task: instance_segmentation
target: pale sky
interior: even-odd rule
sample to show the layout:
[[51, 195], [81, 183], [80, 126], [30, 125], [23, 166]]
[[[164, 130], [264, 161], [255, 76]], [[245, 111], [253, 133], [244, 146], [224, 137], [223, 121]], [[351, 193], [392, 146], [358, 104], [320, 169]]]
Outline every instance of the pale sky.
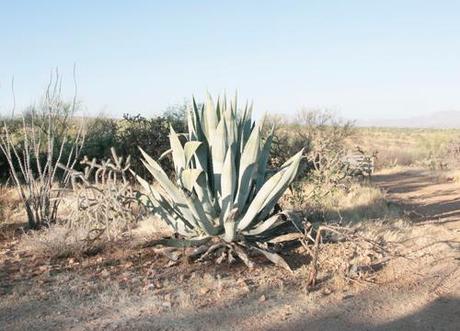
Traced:
[[208, 90], [213, 94], [238, 90], [241, 99], [253, 99], [257, 112], [293, 113], [303, 106], [336, 110], [344, 117], [363, 120], [367, 119], [408, 117], [446, 110], [460, 110], [460, 1], [337, 1], [55, 1], [14, 1], [0, 0], [0, 112], [5, 113], [11, 106], [11, 80], [14, 76], [17, 107], [21, 108], [37, 100], [47, 83], [50, 71], [57, 66], [63, 76], [66, 94], [72, 95], [72, 67], [77, 64], [78, 97], [84, 103], [87, 113], [94, 115], [102, 111], [117, 116], [127, 113], [151, 115], [194, 95], [201, 99]]

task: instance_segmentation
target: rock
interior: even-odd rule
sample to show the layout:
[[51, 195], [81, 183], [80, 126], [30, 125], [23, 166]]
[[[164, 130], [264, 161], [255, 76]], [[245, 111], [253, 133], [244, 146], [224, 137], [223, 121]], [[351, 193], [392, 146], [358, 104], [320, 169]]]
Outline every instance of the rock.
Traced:
[[265, 295], [262, 295], [258, 300], [259, 303], [265, 302], [267, 299]]
[[125, 263], [123, 266], [124, 269], [128, 269], [132, 267], [133, 266], [133, 262], [129, 261], [130, 262]]
[[198, 292], [199, 292], [200, 295], [203, 295], [207, 294], [210, 290], [209, 288], [203, 287], [204, 288], [200, 288]]
[[43, 266], [39, 266], [38, 269], [40, 272], [44, 272], [49, 270], [49, 266], [47, 265], [41, 265]]
[[155, 288], [155, 285], [150, 283], [151, 284], [147, 284], [143, 289], [144, 293], [145, 292], [147, 291]]
[[105, 269], [99, 274], [103, 277], [108, 277], [110, 274], [110, 272], [106, 269]]
[[326, 289], [325, 287], [322, 291], [322, 294], [326, 296], [331, 294], [332, 292], [332, 290], [331, 289], [326, 287]]
[[171, 308], [172, 307], [171, 298], [171, 294], [167, 294], [164, 296], [164, 300], [165, 300], [162, 304], [163, 307]]
[[172, 306], [171, 302], [165, 301], [167, 302], [163, 302], [162, 305], [162, 306], [167, 308], [171, 308]]

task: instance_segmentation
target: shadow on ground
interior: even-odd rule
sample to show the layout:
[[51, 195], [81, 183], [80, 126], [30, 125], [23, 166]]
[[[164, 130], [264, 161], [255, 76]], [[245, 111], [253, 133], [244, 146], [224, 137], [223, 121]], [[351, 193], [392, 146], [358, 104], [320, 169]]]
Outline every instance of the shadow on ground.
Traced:
[[409, 170], [401, 172], [388, 174], [375, 175], [372, 182], [384, 190], [385, 190], [390, 200], [396, 200], [405, 211], [410, 211], [409, 215], [412, 220], [420, 222], [428, 220], [444, 223], [460, 220], [460, 192], [458, 183], [439, 183], [433, 175], [421, 170]]
[[349, 311], [346, 306], [341, 308], [339, 312], [319, 319], [294, 321], [286, 324], [281, 324], [267, 330], [364, 330], [373, 331], [396, 330], [416, 330], [420, 331], [425, 330], [455, 330], [460, 324], [460, 300], [456, 298], [439, 298], [427, 306], [412, 314], [398, 319], [381, 324], [366, 323], [368, 324], [356, 323], [348, 320]]
[[[358, 297], [350, 301], [346, 300], [341, 304], [323, 308], [326, 313], [317, 312], [312, 314], [306, 306], [301, 307], [306, 310], [302, 313], [298, 310], [293, 314], [285, 308], [288, 302], [279, 300], [271, 300], [270, 295], [265, 303], [259, 301], [258, 293], [248, 298], [235, 300], [224, 305], [211, 309], [193, 310], [176, 314], [156, 315], [138, 317], [125, 321], [114, 328], [120, 330], [127, 328], [134, 330], [270, 330], [324, 330], [351, 330], [358, 331], [362, 330], [373, 331], [396, 330], [455, 330], [460, 323], [460, 300], [456, 298], [439, 298], [412, 314], [393, 320], [381, 323], [375, 322], [381, 318], [379, 308], [356, 307], [356, 302], [360, 300], [367, 300]], [[356, 322], [358, 318], [369, 322]], [[373, 312], [375, 316], [369, 315], [369, 311]], [[280, 318], [272, 318], [277, 315]]]

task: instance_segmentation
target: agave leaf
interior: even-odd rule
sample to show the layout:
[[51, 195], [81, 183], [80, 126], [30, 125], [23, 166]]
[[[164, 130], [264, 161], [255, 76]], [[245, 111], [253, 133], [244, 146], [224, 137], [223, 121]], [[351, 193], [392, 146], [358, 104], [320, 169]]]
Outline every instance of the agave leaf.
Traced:
[[185, 169], [181, 174], [181, 182], [184, 188], [185, 187], [188, 191], [192, 191], [194, 186], [196, 183], [198, 178], [203, 172], [202, 170], [198, 169]]
[[[281, 196], [295, 177], [302, 155], [303, 150], [294, 156], [294, 162], [291, 163], [290, 166], [280, 171], [266, 181], [249, 206], [244, 216], [240, 221], [237, 228], [241, 231], [245, 230], [254, 220], [258, 214], [262, 212], [262, 210], [268, 206], [269, 211], [271, 210], [276, 202]], [[259, 218], [263, 219], [263, 215]]]
[[158, 182], [160, 185], [166, 192], [172, 200], [178, 202], [178, 204], [183, 204], [185, 201], [185, 196], [182, 191], [177, 188], [171, 181], [163, 170], [158, 164], [157, 162], [152, 159], [141, 149], [141, 153], [144, 155], [145, 161], [141, 160], [144, 165]]
[[243, 210], [244, 208], [251, 189], [253, 180], [257, 172], [257, 164], [259, 155], [260, 147], [260, 130], [258, 125], [252, 132], [246, 144], [240, 159], [239, 173], [238, 190], [236, 198], [236, 202], [239, 210]]
[[230, 146], [227, 151], [223, 167], [221, 181], [221, 190], [222, 192], [220, 206], [221, 204], [221, 221], [225, 220], [229, 212], [233, 207], [234, 195], [236, 187], [236, 171], [234, 161], [234, 155], [233, 151]]
[[180, 211], [184, 218], [192, 223], [208, 235], [215, 235], [218, 233], [218, 229], [214, 228], [208, 217], [204, 211], [202, 204], [194, 199], [188, 197], [172, 183], [158, 164], [141, 149], [142, 152], [147, 161], [142, 160], [145, 166], [171, 198], [175, 205]]
[[265, 181], [267, 165], [270, 153], [272, 141], [273, 139], [274, 128], [272, 128], [272, 129], [266, 140], [262, 149], [261, 154], [259, 160], [257, 174], [256, 185], [255, 192], [258, 192], [264, 183]]
[[172, 153], [172, 149], [171, 148], [167, 150], [160, 155], [159, 160], [160, 161], [162, 160], [167, 156]]
[[231, 242], [235, 240], [236, 236], [236, 225], [237, 227], [236, 219], [238, 215], [238, 210], [239, 209], [235, 208], [228, 212], [224, 220], [224, 235], [223, 239], [227, 242]]
[[[224, 120], [225, 119], [227, 130], [227, 145], [232, 147], [234, 149], [235, 157], [236, 155], [238, 143], [238, 121], [236, 115], [233, 110], [232, 107], [227, 107], [223, 115]], [[236, 157], [234, 161], [237, 161]]]
[[213, 220], [217, 217], [219, 210], [214, 209], [214, 204], [212, 196], [208, 186], [208, 181], [206, 173], [201, 174], [197, 179], [196, 185], [194, 187], [197, 198], [201, 203], [203, 207], [204, 211], [207, 216], [209, 220]]
[[303, 158], [303, 154], [304, 150], [303, 149], [295, 155], [289, 160], [287, 162], [289, 165], [285, 168], [285, 172], [282, 180], [270, 195], [265, 206], [259, 215], [259, 219], [262, 220], [266, 218], [270, 213], [274, 207], [277, 202], [281, 197], [292, 182], [296, 177], [300, 164]]
[[254, 267], [254, 263], [251, 261], [249, 257], [243, 249], [236, 244], [234, 245], [232, 245], [232, 247], [237, 256], [244, 262], [247, 267], [252, 268]]
[[277, 214], [272, 216], [258, 225], [252, 229], [244, 232], [245, 235], [253, 236], [258, 235], [280, 224], [286, 222], [282, 219], [282, 215], [283, 214], [279, 213]]
[[292, 270], [285, 260], [278, 254], [266, 251], [257, 247], [252, 247], [254, 250], [262, 254], [273, 263], [278, 266], [283, 268], [291, 272], [292, 272]]
[[186, 166], [186, 162], [184, 149], [181, 142], [180, 141], [179, 136], [174, 130], [172, 126], [170, 126], [170, 143], [172, 151], [173, 161], [175, 166], [176, 174], [179, 175]]
[[145, 166], [157, 180], [161, 186], [171, 198], [171, 200], [176, 204], [172, 207], [179, 209], [181, 216], [203, 231], [208, 235], [216, 235], [220, 229], [213, 227], [211, 221], [205, 213], [201, 202], [187, 196], [171, 182], [159, 165], [141, 149], [142, 152], [147, 161], [142, 160]]
[[155, 240], [149, 243], [149, 245], [161, 245], [171, 247], [181, 248], [194, 247], [200, 246], [207, 243], [212, 238], [206, 237], [205, 238], [193, 239], [183, 239], [167, 238]]
[[[191, 161], [192, 159], [195, 161], [194, 166], [195, 168], [203, 170], [209, 174], [208, 152], [208, 147], [206, 143], [202, 143], [202, 149], [198, 146], [193, 155], [190, 155]], [[191, 151], [195, 146], [192, 145], [188, 148], [191, 150], [187, 153], [191, 153]]]
[[222, 114], [225, 108], [225, 105], [222, 105], [220, 101], [220, 97], [218, 96], [216, 104], [216, 115], [217, 123], [219, 123], [222, 117]]
[[[216, 235], [218, 232], [218, 228], [213, 227], [211, 220], [204, 210], [201, 202], [187, 196], [171, 182], [160, 166], [146, 153], [141, 149], [140, 149], [146, 161], [142, 160], [144, 165], [159, 183], [169, 196], [171, 200], [175, 203], [175, 207], [179, 210], [182, 216], [189, 221], [209, 235]], [[190, 182], [197, 181], [198, 175], [192, 171], [189, 178], [185, 179]], [[201, 172], [201, 170], [195, 169], [196, 170]]]
[[213, 142], [211, 147], [212, 159], [212, 166], [214, 181], [214, 195], [221, 192], [221, 178], [223, 165], [227, 148], [227, 130], [226, 125], [224, 120], [221, 120], [218, 125], [216, 130], [214, 131], [214, 135]]
[[212, 221], [209, 217], [204, 210], [202, 203], [199, 200], [187, 197], [186, 198], [187, 204], [195, 218], [198, 225], [207, 235], [213, 236], [218, 235], [221, 230], [219, 227], [214, 227]]
[[279, 242], [290, 241], [296, 239], [297, 233], [301, 237], [305, 237], [303, 232], [304, 226], [302, 219], [298, 214], [292, 211], [286, 210], [278, 213], [285, 216], [277, 221], [264, 231], [259, 232], [257, 235], [248, 235], [254, 230], [260, 226], [262, 226], [271, 219], [270, 218], [265, 221], [260, 221], [258, 224], [254, 225], [252, 229], [248, 231], [244, 231], [243, 234], [248, 236], [246, 238], [250, 241], [273, 243]]
[[295, 233], [290, 232], [292, 233], [288, 233], [274, 237], [273, 238], [266, 241], [268, 243], [277, 244], [289, 242], [297, 241], [300, 239], [304, 239], [305, 237], [306, 236], [302, 233], [296, 232], [298, 233], [293, 232]]
[[[195, 142], [188, 142], [185, 147], [186, 153], [186, 159], [190, 153], [190, 158], [194, 160], [194, 168], [199, 169], [204, 171], [203, 175], [198, 177], [197, 184], [194, 188], [198, 198], [203, 204], [205, 211], [211, 218], [215, 218], [215, 214], [213, 210], [213, 196], [211, 192], [212, 184], [212, 180], [213, 176], [211, 170], [211, 178], [210, 176], [208, 160], [208, 149], [206, 143], [201, 142], [200, 146], [196, 146]], [[191, 150], [196, 149], [192, 157]], [[188, 148], [188, 143], [193, 143]]]
[[189, 236], [196, 233], [193, 228], [187, 228], [182, 220], [176, 214], [172, 214], [170, 210], [162, 203], [151, 198], [152, 203], [154, 206], [154, 212], [159, 213], [160, 218], [166, 222], [174, 232], [188, 237]]
[[253, 105], [251, 104], [246, 110], [241, 122], [241, 135], [240, 148], [241, 152], [243, 151], [245, 146], [245, 142], [247, 141], [249, 136], [250, 136], [253, 125], [251, 117], [252, 117], [252, 111]]
[[[217, 112], [215, 108], [214, 107], [214, 103], [209, 93], [207, 95], [207, 99], [205, 109], [205, 121], [209, 138], [211, 139], [214, 137], [214, 133], [217, 127], [219, 122]], [[211, 145], [215, 143], [210, 141]]]
[[182, 216], [190, 222], [196, 224], [195, 217], [188, 206], [188, 203], [185, 194], [173, 184], [166, 174], [156, 161], [155, 161], [144, 151], [140, 147], [140, 150], [145, 160], [146, 161], [142, 160], [142, 162], [147, 169], [153, 176], [164, 190], [169, 197], [169, 200], [173, 202], [175, 207], [179, 209]]
[[184, 148], [185, 159], [186, 167], [187, 168], [190, 161], [197, 151], [200, 146], [202, 146], [203, 143], [198, 141], [189, 141], [185, 143]]
[[194, 115], [194, 111], [193, 108], [189, 108], [188, 110], [187, 108], [187, 124], [189, 133], [189, 137], [188, 140], [191, 141], [198, 140], [198, 136], [196, 126], [196, 119]]
[[[190, 139], [193, 140], [197, 140], [201, 141], [208, 142], [207, 138], [204, 132], [204, 129], [201, 124], [200, 119], [201, 110], [198, 107], [194, 98], [192, 100], [192, 108], [190, 112], [191, 122], [193, 123], [192, 132], [193, 130], [193, 135], [196, 135], [196, 139]], [[189, 129], [189, 133], [191, 133], [190, 130], [190, 126]]]
[[195, 228], [188, 221], [182, 218], [162, 195], [151, 185], [146, 181], [137, 175], [132, 172], [141, 185], [145, 191], [150, 193], [149, 199], [153, 205], [154, 211], [159, 213], [161, 218], [169, 225], [173, 228], [174, 231], [184, 235], [190, 235], [190, 229]]

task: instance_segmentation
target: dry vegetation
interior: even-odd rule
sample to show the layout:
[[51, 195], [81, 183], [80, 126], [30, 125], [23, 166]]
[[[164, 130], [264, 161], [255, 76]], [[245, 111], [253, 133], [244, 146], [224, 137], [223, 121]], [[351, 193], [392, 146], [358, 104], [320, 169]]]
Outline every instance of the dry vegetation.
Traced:
[[[301, 221], [294, 232], [281, 232], [267, 242], [255, 241], [256, 249], [267, 251], [268, 260], [256, 254], [242, 241], [235, 240], [216, 248], [218, 254], [212, 259], [201, 259], [190, 253], [190, 247], [173, 248], [151, 244], [165, 243], [164, 239], [191, 240], [186, 235], [175, 233], [163, 222], [161, 213], [145, 213], [152, 206], [136, 192], [148, 193], [153, 204], [160, 200], [154, 190], [161, 190], [161, 182], [143, 192], [128, 170], [132, 165], [125, 152], [99, 155], [99, 160], [84, 159], [80, 166], [65, 169], [74, 186], [64, 186], [56, 219], [33, 230], [28, 226], [23, 197], [8, 182], [0, 187], [0, 329], [10, 330], [97, 329], [261, 329], [304, 329], [307, 324], [312, 329], [401, 329], [417, 326], [414, 321], [423, 320], [427, 327], [450, 329], [458, 320], [439, 322], [429, 314], [417, 316], [417, 311], [435, 303], [437, 298], [457, 294], [454, 280], [458, 275], [459, 221], [449, 219], [460, 207], [453, 206], [445, 213], [429, 214], [426, 209], [416, 207], [435, 197], [424, 192], [435, 184], [441, 210], [458, 199], [459, 171], [451, 147], [460, 141], [460, 133], [455, 130], [414, 130], [354, 128], [330, 113], [300, 112], [295, 127], [287, 120], [273, 135], [274, 146], [268, 159], [269, 171], [277, 170], [294, 151], [304, 148], [304, 167], [268, 217], [277, 217], [278, 209], [293, 212]], [[377, 173], [370, 176], [356, 176], [356, 169], [350, 169], [349, 156], [357, 145], [369, 155], [378, 150]], [[162, 127], [164, 118], [159, 121], [136, 118], [123, 124], [123, 137], [133, 139], [140, 128]], [[98, 134], [103, 126], [95, 125], [95, 133], [88, 130], [87, 135], [113, 142], [121, 138]], [[287, 262], [288, 270], [273, 266], [275, 252]], [[170, 177], [177, 162], [165, 159], [163, 165]], [[276, 239], [280, 235], [295, 238], [286, 245]], [[214, 237], [201, 253], [206, 255], [216, 242]], [[443, 311], [451, 319], [453, 306], [449, 305]], [[137, 158], [133, 166], [136, 172], [149, 176], [137, 168], [140, 163]], [[207, 230], [196, 224], [197, 233], [203, 236]], [[251, 268], [245, 266], [247, 256], [256, 264]], [[436, 225], [432, 221], [445, 219], [451, 223]], [[429, 298], [424, 295], [429, 290], [437, 294]], [[224, 256], [230, 263], [217, 263]], [[184, 192], [192, 186], [181, 184]], [[417, 226], [417, 222], [428, 222], [425, 226]], [[261, 132], [266, 140], [268, 129]], [[247, 248], [246, 254], [237, 250]], [[164, 209], [173, 213], [169, 206]]]
[[[351, 147], [357, 145], [368, 151], [378, 151], [378, 156], [376, 162], [378, 168], [386, 168], [398, 166], [415, 166], [428, 167], [434, 169], [439, 169], [446, 166], [449, 162], [454, 162], [458, 160], [452, 159], [453, 153], [451, 149], [454, 145], [458, 145], [460, 141], [460, 130], [456, 129], [410, 129], [388, 128], [356, 128], [355, 133], [346, 140], [347, 145]], [[456, 163], [450, 166], [459, 166]]]

